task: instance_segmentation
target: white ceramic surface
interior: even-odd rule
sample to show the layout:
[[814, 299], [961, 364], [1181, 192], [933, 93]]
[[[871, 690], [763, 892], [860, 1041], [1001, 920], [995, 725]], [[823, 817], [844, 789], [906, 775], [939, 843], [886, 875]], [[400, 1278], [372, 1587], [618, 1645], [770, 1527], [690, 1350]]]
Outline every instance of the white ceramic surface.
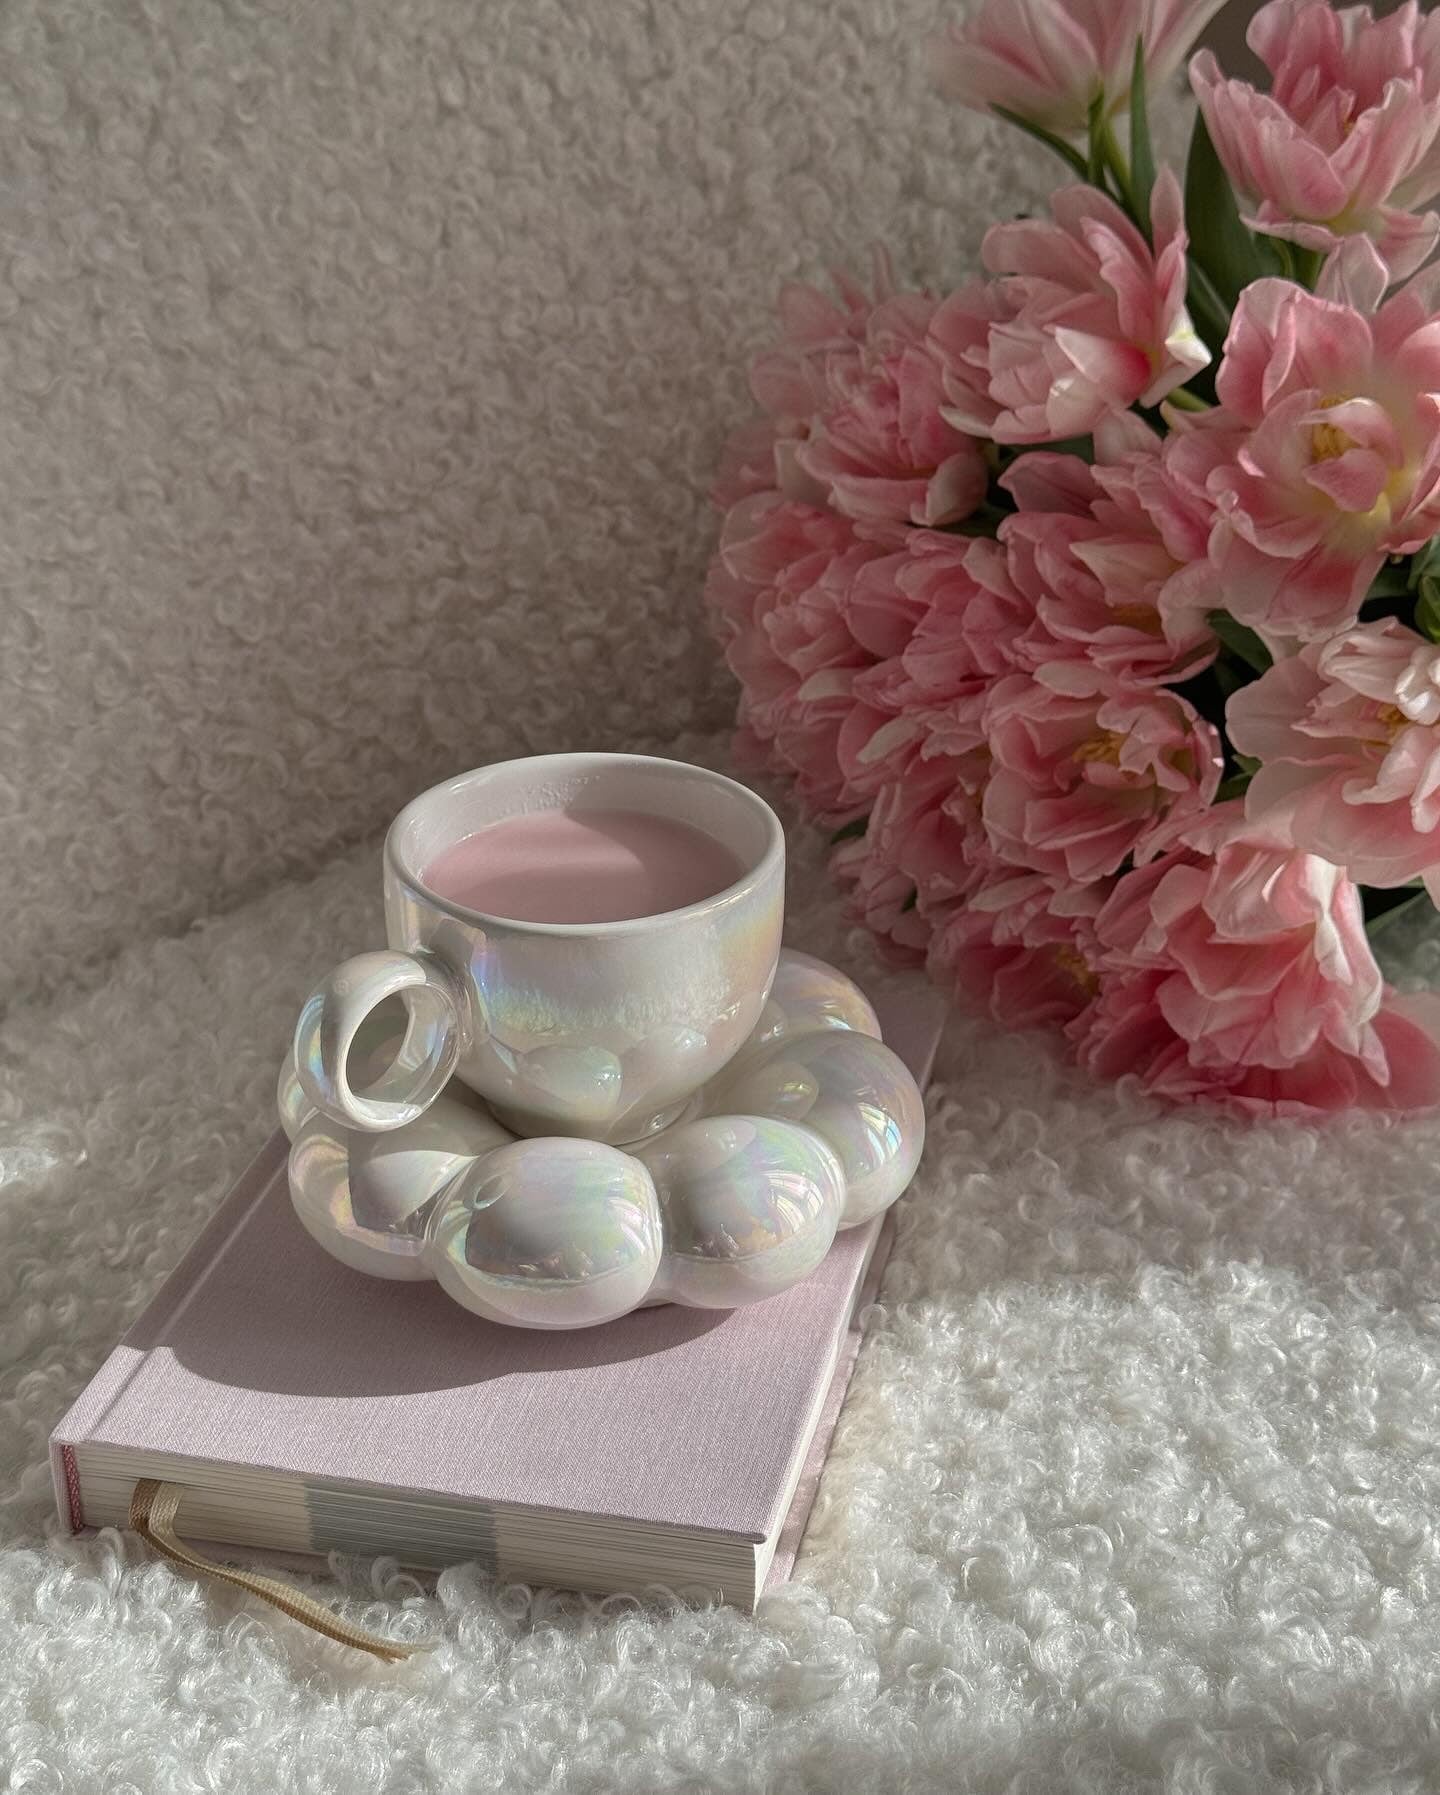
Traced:
[[[654, 1301], [721, 1310], [763, 1299], [793, 1285], [820, 1264], [838, 1229], [863, 1223], [895, 1200], [910, 1180], [924, 1144], [924, 1114], [919, 1092], [903, 1062], [877, 1039], [874, 1011], [851, 981], [821, 961], [782, 951], [769, 1001], [734, 1062], [699, 1092], [683, 1119], [629, 1151], [565, 1135], [515, 1139], [457, 1078], [419, 1119], [382, 1135], [342, 1129], [312, 1109], [290, 1058], [281, 1072], [277, 1105], [292, 1142], [290, 1181], [294, 1206], [312, 1237], [349, 1266], [389, 1278], [436, 1278], [451, 1297], [484, 1319], [541, 1329], [592, 1326]], [[393, 1057], [403, 1022], [381, 1010], [363, 1022], [353, 1056], [360, 1087]]]
[[[784, 839], [778, 820], [761, 798], [738, 783], [685, 763], [632, 755], [568, 754], [507, 762], [466, 773], [419, 796], [400, 813], [387, 837], [384, 875], [389, 948], [345, 961], [306, 1001], [294, 1035], [298, 1077], [308, 1103], [331, 1121], [350, 1130], [387, 1131], [415, 1122], [455, 1074], [483, 1097], [515, 1134], [574, 1135], [612, 1143], [641, 1141], [671, 1123], [700, 1086], [720, 1072], [755, 1029], [771, 991], [783, 917]], [[425, 871], [447, 847], [495, 822], [555, 807], [635, 810], [696, 826], [729, 849], [745, 870], [738, 882], [702, 902], [652, 917], [591, 924], [532, 923], [491, 916], [440, 897], [425, 884]], [[392, 1064], [367, 1085], [351, 1076], [352, 1049], [366, 1018], [390, 998], [404, 1003], [410, 1022]]]

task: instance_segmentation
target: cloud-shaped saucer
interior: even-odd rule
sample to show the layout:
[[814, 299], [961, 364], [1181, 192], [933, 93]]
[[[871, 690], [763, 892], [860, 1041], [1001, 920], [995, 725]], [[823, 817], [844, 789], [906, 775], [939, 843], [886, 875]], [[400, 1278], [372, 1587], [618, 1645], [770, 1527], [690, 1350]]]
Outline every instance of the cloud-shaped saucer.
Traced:
[[[389, 1279], [436, 1280], [462, 1306], [492, 1321], [537, 1328], [588, 1327], [657, 1301], [724, 1310], [779, 1293], [816, 1269], [839, 1229], [863, 1224], [893, 1203], [913, 1176], [924, 1142], [924, 1104], [909, 1070], [881, 1041], [873, 1008], [850, 979], [812, 956], [782, 951], [770, 1000], [751, 1038], [677, 1123], [629, 1150], [569, 1137], [516, 1138], [456, 1079], [415, 1123], [382, 1135], [344, 1130], [311, 1111], [287, 1058], [277, 1089], [281, 1119], [292, 1142], [288, 1174], [296, 1214], [317, 1243], [353, 1269]], [[398, 1025], [378, 1011], [358, 1049], [378, 1072], [394, 1054]]]

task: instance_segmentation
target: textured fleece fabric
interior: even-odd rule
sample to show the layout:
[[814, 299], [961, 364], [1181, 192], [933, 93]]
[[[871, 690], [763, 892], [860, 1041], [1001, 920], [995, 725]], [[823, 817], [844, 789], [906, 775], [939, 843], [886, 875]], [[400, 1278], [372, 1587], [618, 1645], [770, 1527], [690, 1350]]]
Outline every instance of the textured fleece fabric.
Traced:
[[[472, 1568], [445, 1573], [432, 1593], [386, 1564], [341, 1564], [315, 1587], [383, 1629], [439, 1643], [397, 1670], [328, 1644], [250, 1600], [194, 1583], [115, 1532], [81, 1543], [52, 1537], [46, 1434], [271, 1125], [274, 1070], [301, 993], [336, 955], [379, 939], [378, 854], [373, 845], [178, 938], [126, 951], [100, 985], [0, 1027], [0, 1791], [231, 1795], [517, 1791], [936, 1791], [1426, 1791], [1439, 1785], [1440, 1199], [1432, 1172], [1440, 1123], [1239, 1126], [1089, 1085], [1039, 1038], [956, 1017], [932, 1093], [927, 1162], [910, 1196], [795, 1581], [743, 1615], [494, 1587]], [[820, 872], [821, 843], [795, 829], [790, 940], [873, 976], [863, 942], [845, 929]], [[684, 738], [679, 753], [712, 759], [723, 744]], [[1437, 944], [1421, 942], [1411, 966], [1434, 975]]]
[[[696, 617], [711, 528], [702, 497], [722, 434], [743, 413], [742, 357], [765, 335], [774, 286], [888, 240], [902, 269], [945, 282], [969, 268], [985, 222], [1039, 194], [1049, 170], [926, 91], [931, 0], [306, 0], [15, 0], [0, 9], [0, 990], [16, 1004], [0, 1029], [0, 1791], [5, 1795], [480, 1795], [480, 1791], [1071, 1792], [1429, 1791], [1439, 1786], [1440, 1124], [1238, 1127], [1090, 1086], [1037, 1040], [957, 1017], [931, 1100], [931, 1132], [795, 1580], [745, 1616], [494, 1587], [464, 1568], [424, 1591], [390, 1565], [339, 1564], [314, 1586], [375, 1624], [438, 1643], [400, 1669], [356, 1658], [245, 1599], [191, 1582], [116, 1533], [75, 1544], [52, 1534], [46, 1435], [270, 1127], [275, 1066], [302, 992], [340, 953], [379, 941], [378, 859], [371, 833], [428, 778], [513, 750], [652, 742], [713, 759], [730, 701]], [[871, 974], [820, 875], [820, 843], [797, 831], [790, 939]], [[1409, 943], [1412, 975], [1440, 971], [1435, 942]]]
[[910, 277], [954, 282], [972, 265], [985, 222], [1039, 190], [1042, 155], [932, 94], [924, 44], [942, 16], [937, 0], [218, 0], [16, 0], [0, 9], [0, 832], [0, 997], [52, 986], [121, 946], [231, 905], [377, 831], [414, 789], [509, 748], [615, 747], [724, 723], [733, 701], [702, 626], [698, 594], [714, 531], [705, 496], [724, 435], [748, 410], [744, 362], [771, 329], [778, 283], [864, 259], [882, 238]]

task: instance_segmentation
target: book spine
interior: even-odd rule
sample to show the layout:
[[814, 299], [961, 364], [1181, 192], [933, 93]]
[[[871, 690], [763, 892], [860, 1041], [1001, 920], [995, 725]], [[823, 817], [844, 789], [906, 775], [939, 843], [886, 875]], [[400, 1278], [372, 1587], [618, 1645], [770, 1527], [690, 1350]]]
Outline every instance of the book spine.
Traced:
[[874, 1302], [895, 1240], [894, 1212], [884, 1215], [872, 1252], [863, 1271], [825, 1402], [789, 1509], [763, 1586], [768, 1589], [789, 1579], [798, 1558], [863, 1341], [867, 1312]]
[[72, 1447], [52, 1438], [50, 1445], [50, 1457], [57, 1513], [62, 1523], [67, 1523], [71, 1534], [79, 1533], [85, 1526], [78, 1473]]

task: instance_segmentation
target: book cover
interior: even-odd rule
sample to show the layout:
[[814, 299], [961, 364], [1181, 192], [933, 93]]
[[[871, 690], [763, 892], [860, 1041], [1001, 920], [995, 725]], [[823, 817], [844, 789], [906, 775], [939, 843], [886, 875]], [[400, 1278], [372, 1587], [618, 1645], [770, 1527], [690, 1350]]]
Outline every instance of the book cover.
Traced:
[[[56, 1428], [51, 1448], [61, 1515], [72, 1528], [123, 1524], [130, 1482], [144, 1474], [184, 1483], [183, 1526], [202, 1537], [222, 1484], [231, 1490], [222, 1539], [247, 1543], [233, 1511], [235, 1484], [254, 1493], [253, 1543], [290, 1551], [390, 1551], [424, 1564], [476, 1558], [502, 1572], [526, 1560], [534, 1513], [582, 1518], [587, 1530], [574, 1549], [641, 1558], [657, 1529], [756, 1545], [780, 1535], [776, 1567], [789, 1567], [804, 1519], [859, 1340], [850, 1325], [876, 1254], [881, 1222], [842, 1233], [821, 1267], [801, 1285], [755, 1306], [726, 1313], [657, 1305], [593, 1330], [535, 1332], [492, 1325], [464, 1312], [435, 1286], [374, 1281], [333, 1261], [306, 1235], [289, 1206], [283, 1135], [267, 1144], [158, 1294]], [[913, 984], [879, 1007], [885, 1036], [924, 1082], [944, 1011], [932, 992]]]

